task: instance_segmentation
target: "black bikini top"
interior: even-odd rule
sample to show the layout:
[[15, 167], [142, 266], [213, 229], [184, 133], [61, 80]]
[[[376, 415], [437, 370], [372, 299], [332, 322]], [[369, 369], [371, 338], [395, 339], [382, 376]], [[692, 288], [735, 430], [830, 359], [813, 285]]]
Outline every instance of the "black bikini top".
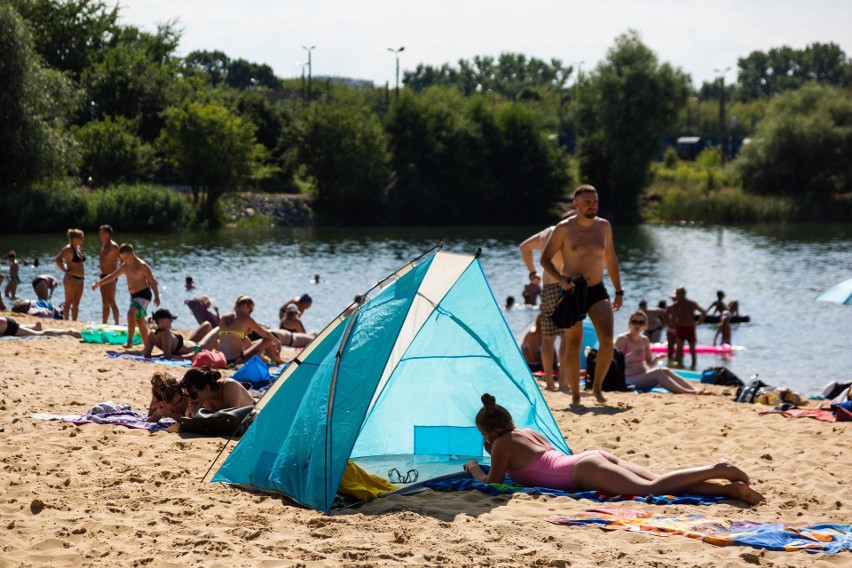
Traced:
[[[80, 248], [72, 246], [72, 253], [73, 253], [72, 257], [71, 262], [80, 263], [85, 261], [85, 256]], [[79, 249], [79, 254], [78, 252]]]

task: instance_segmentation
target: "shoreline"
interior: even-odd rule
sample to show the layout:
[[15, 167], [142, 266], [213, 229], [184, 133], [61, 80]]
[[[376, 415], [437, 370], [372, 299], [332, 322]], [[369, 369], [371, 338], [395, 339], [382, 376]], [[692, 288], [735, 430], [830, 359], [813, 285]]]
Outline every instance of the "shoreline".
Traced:
[[[417, 565], [682, 566], [687, 565], [846, 566], [851, 553], [813, 555], [803, 552], [772, 552], [737, 546], [718, 547], [691, 539], [553, 525], [545, 521], [599, 506], [595, 502], [526, 494], [492, 497], [476, 491], [441, 493], [429, 490], [410, 496], [395, 495], [327, 515], [295, 506], [282, 498], [199, 481], [225, 440], [162, 432], [157, 433], [93, 424], [78, 425], [30, 419], [32, 413], [78, 414], [105, 400], [130, 403], [134, 410], [147, 410], [151, 375], [163, 366], [104, 357], [117, 346], [89, 344], [62, 338], [0, 340], [0, 399], [2, 512], [4, 537], [0, 547], [0, 566], [45, 565], [70, 567], [111, 565], [136, 566], [232, 565], [235, 559], [246, 565]], [[851, 424], [757, 415], [768, 407], [733, 403], [733, 388], [710, 385], [714, 396], [608, 393], [608, 405], [595, 405], [590, 395], [583, 395], [584, 407], [571, 411], [568, 395], [543, 393], [572, 451], [602, 449], [658, 471], [705, 464], [727, 458], [750, 474], [756, 488], [768, 501], [753, 508], [731, 501], [707, 507], [680, 505], [657, 506], [636, 502], [606, 503], [617, 509], [637, 509], [663, 514], [698, 514], [797, 525], [850, 522], [847, 473], [852, 466]], [[14, 315], [21, 322], [43, 321], [44, 326], [79, 329], [82, 324]], [[165, 369], [177, 375], [182, 369]]]

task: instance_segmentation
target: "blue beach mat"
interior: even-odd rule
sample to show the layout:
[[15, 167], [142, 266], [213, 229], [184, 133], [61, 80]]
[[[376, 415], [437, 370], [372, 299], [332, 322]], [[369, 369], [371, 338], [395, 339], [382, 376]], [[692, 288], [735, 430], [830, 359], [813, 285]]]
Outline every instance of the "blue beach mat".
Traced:
[[191, 367], [191, 360], [185, 359], [176, 359], [176, 360], [160, 358], [147, 358], [141, 355], [136, 355], [124, 353], [107, 353], [105, 354], [108, 358], [129, 360], [138, 362], [157, 363], [170, 366], [187, 368]]
[[[534, 488], [522, 486], [512, 483], [507, 476], [504, 483], [498, 484], [488, 484], [476, 480], [471, 477], [466, 476], [455, 478], [428, 481], [423, 484], [433, 490], [448, 492], [475, 489], [494, 496], [517, 493], [537, 494], [576, 499], [586, 499], [599, 502], [638, 501], [658, 505], [680, 504], [695, 505], [710, 505], [725, 501], [724, 497], [719, 497], [683, 494], [675, 496], [665, 495], [641, 497], [635, 496], [614, 496], [599, 492], [592, 491], [568, 492], [554, 489], [539, 487]], [[487, 466], [483, 466], [483, 471], [487, 471]]]
[[776, 551], [805, 551], [815, 553], [837, 553], [845, 550], [852, 551], [852, 524], [819, 524], [800, 527], [795, 527], [779, 523], [769, 523], [704, 516], [699, 514], [677, 515], [663, 515], [646, 511], [613, 509], [609, 507], [600, 507], [580, 512], [568, 517], [557, 517], [547, 520], [551, 523], [568, 526], [593, 526], [608, 530], [622, 530], [647, 533], [658, 536], [681, 535], [719, 546], [737, 545]]

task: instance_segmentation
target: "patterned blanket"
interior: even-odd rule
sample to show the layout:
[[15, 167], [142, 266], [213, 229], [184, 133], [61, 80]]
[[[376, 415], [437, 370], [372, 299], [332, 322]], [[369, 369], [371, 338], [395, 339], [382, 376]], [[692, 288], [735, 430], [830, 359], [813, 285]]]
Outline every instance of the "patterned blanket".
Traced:
[[578, 513], [569, 517], [557, 517], [547, 520], [551, 523], [569, 526], [594, 526], [609, 530], [623, 530], [648, 533], [659, 536], [681, 535], [719, 546], [737, 545], [776, 551], [795, 551], [804, 550], [809, 552], [836, 553], [844, 550], [852, 551], [852, 524], [820, 524], [798, 527], [777, 523], [764, 523], [746, 520], [737, 520], [693, 514], [671, 516], [636, 510], [621, 510], [603, 506]]

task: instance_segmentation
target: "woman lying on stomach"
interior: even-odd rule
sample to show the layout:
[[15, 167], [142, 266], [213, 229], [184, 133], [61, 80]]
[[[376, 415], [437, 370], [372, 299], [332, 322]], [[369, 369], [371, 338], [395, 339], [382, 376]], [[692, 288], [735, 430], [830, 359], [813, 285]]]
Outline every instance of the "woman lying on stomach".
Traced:
[[[567, 455], [557, 450], [540, 434], [530, 429], [517, 429], [508, 410], [497, 404], [493, 396], [486, 393], [481, 398], [484, 406], [476, 415], [476, 424], [484, 439], [484, 446], [491, 456], [491, 467], [487, 476], [474, 459], [463, 466], [475, 479], [487, 483], [502, 483], [506, 474], [516, 483], [527, 486], [549, 488], [571, 492], [578, 491], [598, 491], [613, 495], [643, 496], [688, 493], [737, 499], [754, 506], [765, 498], [750, 487], [748, 474], [724, 460], [716, 464], [658, 474], [599, 450], [589, 451], [574, 455]], [[723, 480], [723, 484], [713, 483], [709, 480]]]
[[187, 416], [195, 416], [200, 408], [204, 408], [215, 412], [228, 408], [237, 408], [254, 405], [255, 401], [249, 392], [238, 382], [229, 378], [223, 378], [219, 372], [206, 367], [190, 368], [185, 374], [181, 383], [182, 392], [189, 401], [187, 412]]

